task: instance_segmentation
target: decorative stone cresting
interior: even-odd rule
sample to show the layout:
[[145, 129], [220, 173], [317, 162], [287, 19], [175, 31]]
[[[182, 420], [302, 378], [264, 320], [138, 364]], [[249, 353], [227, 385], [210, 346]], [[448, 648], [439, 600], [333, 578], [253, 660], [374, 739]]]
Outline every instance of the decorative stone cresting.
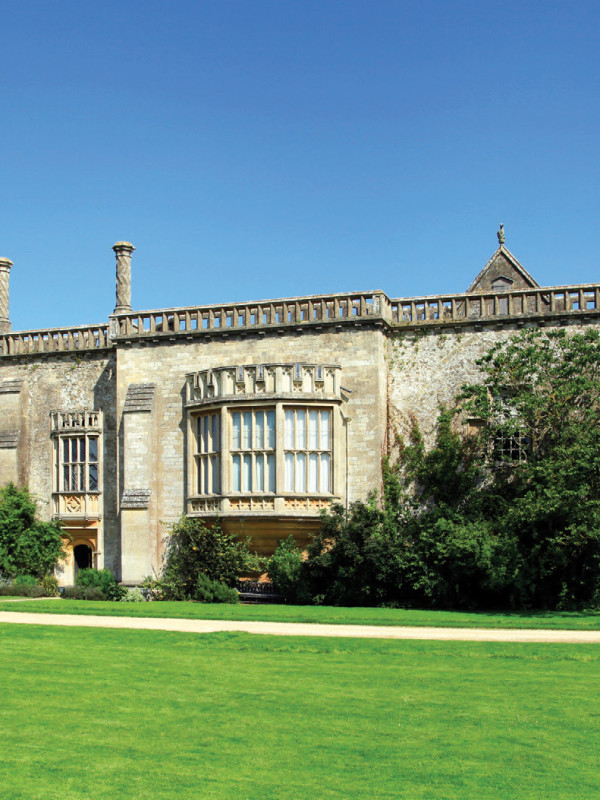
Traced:
[[186, 376], [186, 400], [188, 406], [208, 404], [216, 402], [229, 402], [256, 397], [271, 399], [278, 397], [285, 398], [319, 399], [338, 402], [341, 398], [341, 367], [337, 365], [320, 365], [301, 363], [270, 363], [265, 364], [241, 365], [222, 367], [191, 373]]
[[156, 384], [131, 384], [128, 388], [124, 406], [124, 412], [151, 412], [156, 388]]
[[143, 509], [148, 508], [151, 494], [151, 489], [128, 489], [123, 492], [121, 503], [121, 509]]

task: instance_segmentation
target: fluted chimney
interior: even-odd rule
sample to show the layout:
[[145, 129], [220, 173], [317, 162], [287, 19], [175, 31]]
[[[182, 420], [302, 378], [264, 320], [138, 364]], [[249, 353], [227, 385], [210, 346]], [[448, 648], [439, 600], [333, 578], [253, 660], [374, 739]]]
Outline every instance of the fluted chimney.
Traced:
[[131, 312], [131, 256], [135, 248], [130, 242], [117, 242], [112, 248], [116, 255], [116, 306], [114, 310], [115, 314]]
[[9, 278], [10, 272], [13, 262], [7, 258], [0, 258], [0, 334], [7, 333], [11, 331], [11, 325], [9, 317]]

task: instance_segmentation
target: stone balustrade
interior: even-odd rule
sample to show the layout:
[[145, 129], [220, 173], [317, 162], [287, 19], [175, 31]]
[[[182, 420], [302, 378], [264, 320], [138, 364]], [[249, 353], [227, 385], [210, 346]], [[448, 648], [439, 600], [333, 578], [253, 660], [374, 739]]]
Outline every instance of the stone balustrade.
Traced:
[[69, 327], [53, 329], [12, 332], [0, 336], [0, 357], [6, 356], [64, 352], [69, 351], [82, 351], [97, 350], [111, 346], [108, 335], [108, 325], [102, 325]]
[[389, 301], [383, 292], [310, 296], [213, 306], [199, 306], [115, 315], [111, 317], [111, 338], [116, 339], [128, 339], [133, 337], [204, 333], [231, 333], [240, 331], [292, 326], [355, 323], [376, 318], [383, 318], [389, 309]]
[[75, 431], [100, 431], [102, 428], [102, 412], [95, 410], [79, 410], [81, 411], [57, 412], [51, 412], [51, 429], [52, 433], [60, 434]]
[[570, 286], [544, 287], [506, 292], [461, 294], [393, 299], [389, 301], [391, 309], [391, 321], [393, 325], [423, 325], [439, 323], [463, 323], [495, 320], [502, 321], [503, 318], [548, 316], [581, 313], [600, 312], [600, 284], [585, 284]]
[[297, 297], [246, 303], [175, 308], [111, 315], [109, 324], [7, 333], [0, 336], [0, 357], [33, 354], [96, 350], [110, 347], [119, 341], [148, 337], [155, 338], [204, 334], [226, 334], [279, 329], [382, 322], [394, 327], [498, 321], [514, 318], [529, 318], [600, 313], [600, 283], [528, 289], [505, 292], [443, 295], [390, 299], [382, 292], [373, 292]]

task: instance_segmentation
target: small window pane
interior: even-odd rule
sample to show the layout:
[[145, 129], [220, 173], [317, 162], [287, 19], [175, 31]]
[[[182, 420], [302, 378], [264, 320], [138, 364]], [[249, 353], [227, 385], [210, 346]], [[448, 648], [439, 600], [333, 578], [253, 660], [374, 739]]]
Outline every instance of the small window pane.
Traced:
[[266, 443], [266, 448], [271, 449], [275, 448], [275, 410], [271, 410], [266, 413], [267, 436]]
[[296, 457], [296, 475], [295, 488], [297, 492], [306, 492], [306, 453], [298, 453]]
[[232, 461], [232, 489], [237, 492], [241, 491], [241, 455], [234, 455]]
[[98, 491], [98, 466], [95, 464], [90, 464], [88, 474], [88, 491]]
[[255, 425], [254, 448], [261, 451], [264, 447], [264, 412], [260, 411], [255, 414]]
[[255, 472], [256, 476], [256, 485], [254, 488], [255, 491], [260, 492], [264, 491], [264, 456], [260, 454], [256, 456]]
[[303, 409], [296, 412], [296, 449], [306, 449], [306, 413]]
[[220, 417], [217, 413], [212, 416], [213, 443], [213, 451], [220, 451]]
[[330, 414], [327, 410], [320, 413], [321, 420], [320, 418], [321, 425], [320, 430], [320, 450], [330, 450]]
[[252, 487], [252, 455], [244, 455], [242, 465], [242, 491], [247, 492], [251, 491]]
[[97, 438], [89, 438], [89, 462], [97, 462], [98, 458], [98, 442]]
[[309, 441], [308, 448], [311, 450], [315, 450], [319, 448], [318, 431], [318, 412], [313, 410], [309, 412]]
[[212, 456], [211, 460], [212, 470], [212, 486], [211, 488], [213, 493], [220, 493], [220, 481], [219, 460], [219, 456]]
[[240, 449], [241, 445], [241, 415], [238, 411], [232, 414], [232, 449]]
[[294, 412], [291, 410], [285, 410], [285, 448], [292, 449], [294, 448]]
[[275, 492], [275, 454], [267, 455], [267, 484], [265, 490], [271, 492]]
[[285, 491], [294, 491], [294, 457], [293, 453], [285, 453]]
[[252, 429], [252, 412], [244, 412], [243, 415], [242, 442], [242, 449], [251, 449], [252, 445], [252, 435], [251, 437]]
[[318, 471], [319, 463], [319, 456], [315, 453], [311, 453], [309, 456], [309, 479], [308, 492], [315, 493], [319, 491]]
[[330, 486], [330, 454], [321, 454], [320, 485], [320, 491], [324, 493], [328, 493], [331, 491]]
[[208, 425], [209, 421], [208, 416], [204, 416], [203, 419], [202, 444], [202, 448], [201, 452], [205, 453], [209, 451], [210, 447], [208, 429]]

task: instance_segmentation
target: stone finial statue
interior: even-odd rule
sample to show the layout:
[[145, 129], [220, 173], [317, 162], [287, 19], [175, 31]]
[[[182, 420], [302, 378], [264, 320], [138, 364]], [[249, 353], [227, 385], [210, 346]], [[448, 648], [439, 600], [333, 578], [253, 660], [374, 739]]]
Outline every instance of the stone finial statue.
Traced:
[[135, 248], [130, 242], [117, 242], [113, 247], [116, 257], [116, 306], [114, 312], [115, 314], [131, 312], [131, 256]]
[[503, 246], [505, 242], [504, 226], [502, 222], [499, 229], [497, 233], [498, 241], [500, 246]]
[[10, 272], [13, 262], [7, 258], [0, 258], [0, 334], [10, 332], [11, 326], [9, 315], [9, 278]]

